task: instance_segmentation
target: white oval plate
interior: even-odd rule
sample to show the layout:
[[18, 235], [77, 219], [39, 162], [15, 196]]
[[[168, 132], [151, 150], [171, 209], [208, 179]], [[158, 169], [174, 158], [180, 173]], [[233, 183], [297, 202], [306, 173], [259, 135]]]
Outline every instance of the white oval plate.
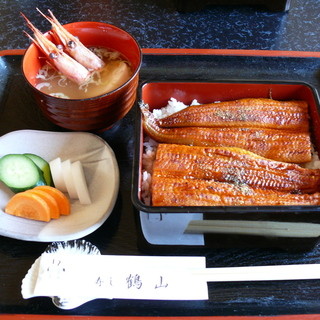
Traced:
[[81, 160], [87, 181], [92, 203], [88, 205], [82, 205], [76, 200], [71, 200], [71, 214], [49, 222], [35, 221], [9, 215], [4, 212], [5, 205], [14, 194], [0, 181], [0, 235], [22, 240], [43, 242], [64, 241], [78, 239], [91, 233], [102, 225], [112, 212], [117, 198], [119, 187], [119, 171], [117, 162], [113, 151], [104, 140], [94, 134], [83, 132], [53, 132], [30, 130], [20, 130], [12, 132], [0, 137], [0, 156], [11, 153], [34, 153], [49, 161], [60, 156], [62, 161], [68, 159], [72, 161]]

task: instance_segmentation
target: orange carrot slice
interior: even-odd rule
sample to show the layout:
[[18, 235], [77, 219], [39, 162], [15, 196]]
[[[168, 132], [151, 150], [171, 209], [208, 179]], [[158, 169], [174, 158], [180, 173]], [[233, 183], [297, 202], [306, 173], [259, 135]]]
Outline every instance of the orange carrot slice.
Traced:
[[60, 210], [57, 202], [55, 198], [45, 191], [41, 190], [30, 189], [25, 192], [30, 192], [36, 194], [44, 199], [47, 203], [50, 209], [50, 213], [51, 219], [58, 219], [60, 216]]
[[44, 185], [42, 186], [38, 186], [33, 189], [34, 190], [41, 190], [45, 191], [56, 199], [58, 205], [60, 210], [60, 214], [63, 215], [69, 215], [71, 211], [70, 201], [69, 200], [64, 193], [59, 190], [56, 188], [50, 186]]
[[24, 218], [42, 221], [48, 222], [51, 218], [49, 205], [47, 203], [43, 198], [36, 194], [29, 192], [22, 192], [16, 194], [10, 199], [5, 208], [5, 212], [12, 215], [17, 216]]

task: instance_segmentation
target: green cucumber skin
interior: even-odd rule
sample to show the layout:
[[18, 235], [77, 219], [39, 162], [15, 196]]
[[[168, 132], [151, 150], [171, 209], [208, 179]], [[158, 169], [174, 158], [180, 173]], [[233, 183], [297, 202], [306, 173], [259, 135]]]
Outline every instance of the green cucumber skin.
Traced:
[[38, 167], [30, 158], [21, 154], [9, 154], [0, 158], [0, 179], [9, 189], [15, 193], [22, 192], [40, 185], [46, 185], [46, 183], [41, 170]]
[[53, 186], [53, 182], [52, 178], [49, 164], [46, 160], [39, 156], [35, 154], [29, 153], [24, 153], [24, 155], [30, 158], [39, 168], [42, 171], [46, 184], [50, 186]]
[[31, 187], [19, 188], [18, 188], [7, 186], [12, 192], [17, 193], [22, 192], [27, 190], [32, 189], [38, 186], [47, 185], [45, 181], [43, 180], [44, 181], [40, 181]]

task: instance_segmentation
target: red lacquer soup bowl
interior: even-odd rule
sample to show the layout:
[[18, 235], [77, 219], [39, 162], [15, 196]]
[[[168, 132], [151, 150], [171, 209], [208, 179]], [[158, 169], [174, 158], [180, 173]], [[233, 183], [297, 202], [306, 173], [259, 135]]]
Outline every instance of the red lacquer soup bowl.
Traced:
[[[36, 76], [46, 60], [35, 44], [31, 44], [24, 54], [22, 65], [22, 70], [26, 80], [30, 86], [37, 103], [45, 116], [55, 124], [64, 128], [77, 131], [94, 131], [103, 130], [112, 127], [116, 122], [124, 117], [133, 106], [136, 99], [137, 89], [142, 58], [141, 48], [135, 39], [127, 32], [115, 26], [109, 24], [98, 22], [74, 22], [63, 26], [72, 34], [78, 37], [83, 44], [88, 47], [104, 47], [118, 52], [129, 61], [132, 71], [132, 75], [124, 84], [112, 91], [106, 93], [102, 95], [84, 99], [68, 99], [56, 97], [44, 93], [36, 88], [37, 81]], [[52, 39], [50, 33], [45, 33], [47, 38]]]

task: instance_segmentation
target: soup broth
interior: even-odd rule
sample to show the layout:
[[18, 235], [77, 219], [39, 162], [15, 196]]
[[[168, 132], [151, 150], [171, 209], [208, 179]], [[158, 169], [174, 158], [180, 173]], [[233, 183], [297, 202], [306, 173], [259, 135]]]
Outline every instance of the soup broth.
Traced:
[[37, 83], [36, 88], [41, 91], [49, 95], [67, 99], [82, 99], [89, 98], [105, 94], [116, 89], [129, 80], [133, 73], [129, 61], [124, 58], [119, 52], [104, 48], [91, 48], [91, 50], [99, 56], [105, 62], [105, 66], [102, 70], [93, 72], [88, 82], [81, 85], [76, 84], [57, 71], [46, 63], [39, 71], [37, 78]]

